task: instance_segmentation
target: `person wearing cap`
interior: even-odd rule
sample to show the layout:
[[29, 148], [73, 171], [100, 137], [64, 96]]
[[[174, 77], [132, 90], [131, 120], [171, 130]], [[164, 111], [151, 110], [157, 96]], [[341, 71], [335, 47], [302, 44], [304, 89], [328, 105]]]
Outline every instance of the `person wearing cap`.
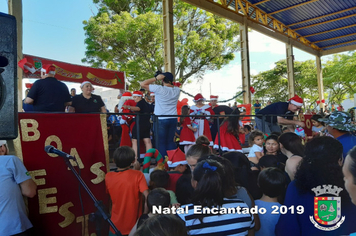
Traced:
[[136, 103], [136, 106], [123, 105], [123, 108], [128, 109], [133, 112], [135, 113], [139, 113], [140, 114], [139, 118], [139, 122], [137, 122], [137, 118], [138, 117], [134, 118], [135, 123], [132, 130], [132, 147], [135, 152], [136, 158], [137, 159], [139, 155], [138, 156], [137, 150], [138, 140], [137, 133], [137, 129], [139, 129], [140, 140], [143, 140], [144, 143], [147, 151], [152, 148], [152, 145], [150, 137], [150, 130], [151, 126], [150, 121], [150, 108], [148, 103], [143, 98], [143, 93], [140, 91], [137, 91], [133, 92], [133, 99]]
[[[194, 100], [193, 100], [196, 104], [190, 107], [190, 115], [200, 115], [195, 117], [191, 117], [192, 121], [193, 119], [193, 128], [197, 128], [197, 132], [194, 132], [195, 138], [197, 138], [202, 135], [206, 136], [209, 140], [210, 142], [210, 146], [213, 146], [213, 143], [209, 124], [208, 119], [210, 119], [209, 115], [213, 115], [215, 114], [210, 105], [208, 104], [204, 104], [205, 99], [202, 95], [202, 94], [198, 93], [194, 98]], [[196, 125], [194, 125], [195, 122]]]
[[356, 144], [356, 136], [354, 136], [351, 132], [356, 130], [356, 125], [352, 124], [352, 121], [351, 116], [349, 113], [341, 111], [335, 111], [327, 118], [320, 118], [317, 120], [324, 122], [326, 125], [327, 130], [330, 135], [331, 135], [341, 143], [343, 147], [343, 157], [345, 158], [347, 155], [348, 151], [352, 149]]
[[[120, 118], [120, 122], [122, 130], [120, 145], [121, 146], [132, 146], [132, 143], [130, 135], [130, 131], [132, 127], [133, 119], [134, 117], [131, 115], [121, 115]], [[137, 103], [133, 100], [131, 92], [126, 92], [124, 93], [123, 93], [118, 106], [119, 112], [120, 113], [134, 113], [133, 111], [127, 108], [123, 108], [126, 107], [135, 107]]]
[[[210, 102], [213, 112], [217, 115], [223, 115], [221, 116], [232, 113], [232, 108], [228, 106], [224, 105], [218, 105], [218, 98], [220, 97], [213, 95], [211, 95], [210, 98]], [[212, 141], [213, 139], [214, 141], [218, 131], [218, 121], [215, 117], [213, 120], [213, 123], [210, 129], [211, 131]], [[221, 125], [224, 119], [224, 117], [220, 117], [222, 118], [219, 118], [219, 126]]]
[[39, 112], [65, 112], [66, 106], [71, 105], [71, 97], [68, 88], [64, 83], [59, 81], [54, 77], [56, 68], [53, 65], [48, 64], [42, 65], [41, 74], [41, 79], [36, 81], [31, 88], [27, 96], [24, 101], [25, 104], [33, 104], [34, 111]]
[[174, 150], [169, 150], [167, 151], [168, 157], [167, 165], [168, 165], [169, 170], [167, 173], [169, 174], [170, 178], [168, 186], [165, 189], [170, 190], [174, 192], [176, 191], [176, 184], [178, 180], [183, 174], [185, 171], [187, 167], [188, 162], [187, 161], [185, 155], [180, 148], [178, 148]]
[[1, 188], [0, 199], [0, 235], [29, 235], [28, 232], [33, 226], [27, 216], [26, 208], [23, 196], [33, 198], [36, 194], [37, 186], [21, 161], [18, 157], [12, 155], [8, 155], [8, 148], [5, 140], [0, 140], [0, 184]]
[[288, 100], [288, 102], [277, 102], [269, 105], [262, 109], [256, 114], [255, 121], [258, 129], [263, 132], [266, 133], [278, 132], [281, 133], [281, 129], [279, 125], [285, 125], [292, 126], [297, 125], [304, 128], [305, 126], [304, 122], [297, 120], [293, 120], [294, 113], [301, 109], [303, 104], [303, 99], [297, 95]]
[[107, 113], [104, 102], [103, 101], [101, 97], [92, 93], [94, 89], [90, 81], [85, 81], [80, 85], [82, 92], [80, 95], [75, 95], [72, 99], [72, 104], [69, 108], [69, 112], [82, 113]]
[[[154, 113], [158, 118], [158, 123], [154, 124], [156, 133], [155, 137], [158, 142], [158, 149], [162, 156], [167, 156], [167, 150], [172, 150], [176, 149], [176, 144], [174, 141], [174, 137], [178, 121], [177, 122], [177, 117], [160, 117], [160, 115], [177, 115], [177, 105], [180, 93], [180, 89], [173, 85], [174, 77], [173, 79], [173, 74], [169, 72], [164, 73], [160, 74], [153, 78], [144, 81], [140, 83], [141, 87], [145, 89], [155, 93], [155, 102]], [[162, 81], [161, 85], [152, 84], [158, 81]]]

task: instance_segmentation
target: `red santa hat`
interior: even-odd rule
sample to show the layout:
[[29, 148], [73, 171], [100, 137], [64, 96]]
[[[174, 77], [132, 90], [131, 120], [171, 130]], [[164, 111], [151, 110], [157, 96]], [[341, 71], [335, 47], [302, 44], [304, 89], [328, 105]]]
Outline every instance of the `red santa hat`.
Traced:
[[131, 92], [126, 92], [122, 94], [122, 97], [131, 97], [132, 96]]
[[218, 96], [212, 95], [210, 95], [210, 100], [218, 100]]
[[93, 87], [91, 83], [92, 82], [86, 81], [82, 82], [82, 84], [80, 85], [80, 89], [81, 87], [82, 89], [85, 84], [89, 84]]
[[298, 106], [302, 106], [303, 104], [303, 99], [297, 95], [295, 95], [295, 96], [288, 100], [291, 104]]
[[179, 165], [183, 165], [188, 164], [186, 160], [185, 155], [181, 150], [182, 149], [178, 148], [174, 150], [167, 150], [168, 159], [167, 163], [170, 168], [173, 168], [178, 166]]
[[45, 72], [43, 73], [48, 74], [51, 72], [53, 72], [50, 74], [55, 74], [55, 70], [56, 70], [55, 66], [54, 66], [50, 64], [43, 64], [41, 70], [41, 72]]
[[140, 91], [136, 91], [132, 93], [134, 94], [131, 96], [137, 96], [142, 97], [143, 95], [144, 94]]
[[196, 102], [201, 101], [199, 100], [205, 101], [205, 98], [201, 95], [203, 94], [198, 93], [194, 98], [194, 100], [192, 101]]
[[155, 94], [156, 93], [152, 92], [151, 91], [150, 96], [155, 96]]

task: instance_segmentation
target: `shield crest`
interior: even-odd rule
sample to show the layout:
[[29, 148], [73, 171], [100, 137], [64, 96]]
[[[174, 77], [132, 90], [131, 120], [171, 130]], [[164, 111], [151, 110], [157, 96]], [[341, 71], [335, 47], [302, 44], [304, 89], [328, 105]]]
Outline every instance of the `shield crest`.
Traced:
[[314, 217], [316, 221], [320, 224], [325, 225], [331, 225], [335, 224], [340, 220], [341, 216], [341, 197], [314, 197]]

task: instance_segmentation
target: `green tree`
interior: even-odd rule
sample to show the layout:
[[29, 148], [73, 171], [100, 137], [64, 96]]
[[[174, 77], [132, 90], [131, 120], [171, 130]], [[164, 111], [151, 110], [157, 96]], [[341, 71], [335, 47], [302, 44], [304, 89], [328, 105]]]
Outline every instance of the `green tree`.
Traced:
[[[86, 35], [86, 57], [82, 60], [96, 67], [105, 67], [110, 69], [124, 71], [131, 84], [131, 89], [138, 89], [140, 81], [152, 77], [156, 70], [162, 70], [164, 63], [163, 52], [163, 26], [160, 0], [93, 0], [98, 4], [99, 10], [97, 15], [84, 22], [84, 27]], [[235, 58], [234, 54], [239, 48], [238, 38], [239, 30], [238, 24], [234, 23], [188, 4], [177, 0], [174, 3], [174, 37], [176, 72], [176, 79], [183, 84], [192, 76], [202, 78], [207, 70], [218, 70]]]
[[[287, 67], [286, 60], [282, 60], [275, 63], [275, 67], [272, 69], [267, 71], [261, 72], [258, 75], [252, 76], [252, 80], [251, 83], [255, 90], [255, 98], [261, 100], [271, 100], [272, 102], [283, 101], [288, 101], [288, 86]], [[318, 100], [318, 90], [315, 61], [311, 60], [302, 62], [296, 61], [294, 63], [295, 93], [303, 98], [306, 104], [310, 105], [314, 103]]]
[[345, 100], [348, 94], [352, 95], [356, 93], [356, 52], [350, 52], [346, 54], [339, 54], [333, 55], [332, 59], [326, 62], [323, 71], [324, 90], [330, 92], [329, 101], [335, 103], [340, 104], [344, 100]]

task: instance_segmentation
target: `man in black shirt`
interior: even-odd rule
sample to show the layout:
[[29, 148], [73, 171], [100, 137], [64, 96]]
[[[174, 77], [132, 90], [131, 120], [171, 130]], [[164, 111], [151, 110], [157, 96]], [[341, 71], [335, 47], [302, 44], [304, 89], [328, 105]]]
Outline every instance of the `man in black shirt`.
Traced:
[[259, 130], [265, 133], [280, 132], [281, 134], [281, 130], [279, 124], [286, 125], [298, 125], [301, 127], [305, 127], [305, 123], [297, 120], [293, 120], [294, 113], [301, 109], [303, 103], [303, 99], [296, 95], [294, 97], [288, 100], [288, 102], [277, 102], [267, 106], [256, 114], [256, 119], [255, 119], [257, 127]]
[[71, 97], [67, 86], [63, 83], [54, 78], [55, 72], [55, 66], [48, 64], [44, 64], [46, 65], [42, 65], [41, 74], [41, 79], [36, 81], [31, 88], [27, 96], [24, 101], [25, 104], [33, 104], [34, 111], [39, 112], [64, 112], [66, 106], [71, 105]]

